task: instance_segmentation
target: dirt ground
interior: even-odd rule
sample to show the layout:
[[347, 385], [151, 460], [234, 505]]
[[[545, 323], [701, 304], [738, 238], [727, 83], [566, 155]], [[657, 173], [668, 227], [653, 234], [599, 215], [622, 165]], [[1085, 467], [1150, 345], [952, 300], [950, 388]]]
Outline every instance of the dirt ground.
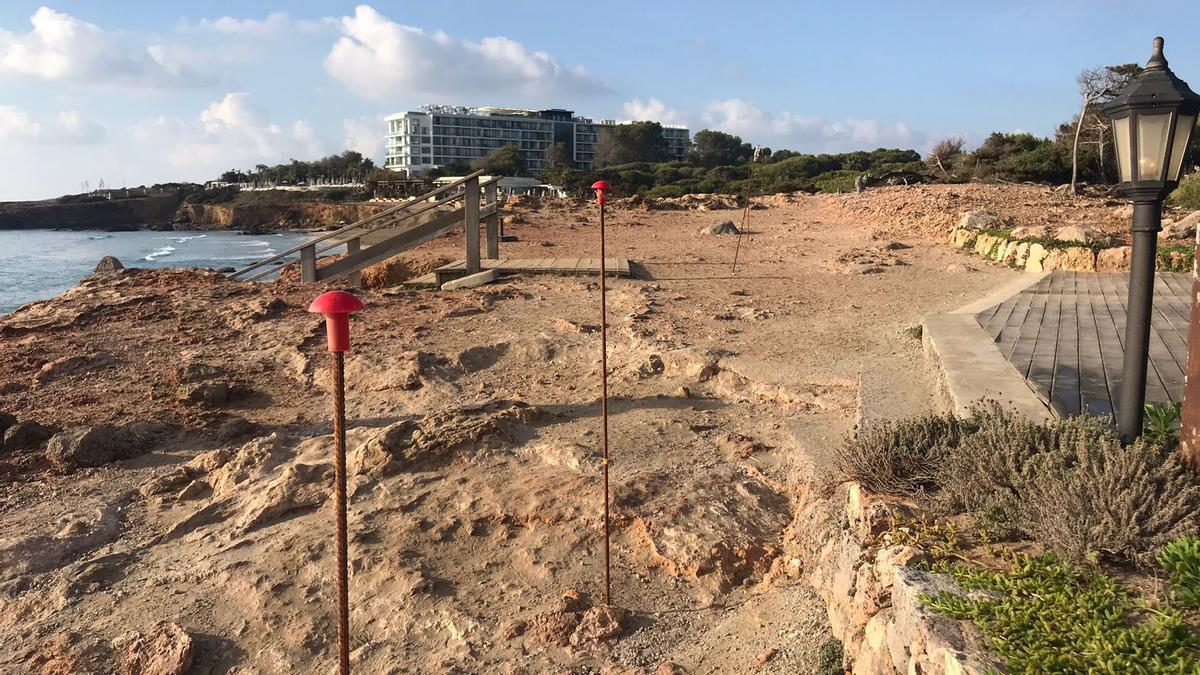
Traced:
[[[613, 608], [603, 607], [600, 461], [598, 285], [594, 278], [529, 275], [470, 291], [381, 290], [361, 293], [368, 309], [353, 320], [354, 348], [347, 357], [353, 662], [358, 673], [813, 672], [819, 647], [829, 636], [823, 608], [786, 552], [784, 533], [809, 487], [831, 479], [830, 451], [855, 425], [862, 373], [889, 384], [882, 413], [899, 416], [940, 405], [918, 341], [908, 331], [923, 315], [962, 306], [1018, 273], [949, 250], [941, 233], [866, 209], [868, 195], [771, 197], [750, 213], [733, 268], [737, 237], [700, 234], [700, 229], [727, 218], [742, 226], [741, 210], [650, 211], [613, 205], [608, 224], [608, 253], [635, 261], [636, 278], [610, 280], [608, 299], [613, 518]], [[0, 672], [109, 672], [136, 659], [127, 634], [160, 635], [162, 621], [177, 624], [190, 638], [195, 673], [330, 672], [336, 638], [329, 379], [322, 320], [304, 311], [318, 289], [296, 283], [248, 284], [194, 271], [135, 272], [90, 280], [61, 297], [0, 318], [0, 410], [56, 428], [156, 421], [142, 455], [97, 467], [64, 469], [41, 446], [0, 455]], [[507, 228], [520, 241], [502, 244], [503, 257], [598, 257], [595, 206], [526, 204]], [[462, 235], [433, 241], [406, 258], [461, 257]]]

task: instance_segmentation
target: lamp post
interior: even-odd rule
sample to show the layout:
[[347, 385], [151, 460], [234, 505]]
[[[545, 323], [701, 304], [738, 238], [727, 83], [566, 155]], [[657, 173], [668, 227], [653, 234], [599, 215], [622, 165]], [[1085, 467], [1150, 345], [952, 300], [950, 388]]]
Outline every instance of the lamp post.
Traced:
[[1161, 229], [1162, 202], [1178, 183], [1186, 148], [1200, 108], [1200, 97], [1172, 73], [1163, 54], [1163, 38], [1154, 39], [1152, 55], [1144, 71], [1128, 84], [1118, 97], [1102, 107], [1112, 122], [1121, 189], [1133, 201], [1132, 254], [1121, 392], [1118, 408], [1118, 424], [1122, 443], [1132, 442], [1142, 431], [1157, 243], [1157, 234]]

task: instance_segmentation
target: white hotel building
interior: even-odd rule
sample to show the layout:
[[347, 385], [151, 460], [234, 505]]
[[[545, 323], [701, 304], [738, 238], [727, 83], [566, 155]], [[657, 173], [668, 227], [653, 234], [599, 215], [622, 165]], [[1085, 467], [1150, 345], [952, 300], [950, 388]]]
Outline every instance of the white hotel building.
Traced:
[[[427, 105], [418, 110], [387, 116], [386, 168], [414, 177], [432, 168], [454, 164], [467, 164], [505, 146], [516, 146], [530, 171], [536, 173], [549, 166], [548, 153], [553, 145], [560, 143], [565, 146], [577, 169], [591, 169], [600, 127], [627, 123], [613, 120], [595, 121], [562, 109], [530, 110], [488, 107], [474, 108]], [[687, 155], [690, 138], [688, 127], [676, 125], [662, 125], [671, 159], [683, 159]]]

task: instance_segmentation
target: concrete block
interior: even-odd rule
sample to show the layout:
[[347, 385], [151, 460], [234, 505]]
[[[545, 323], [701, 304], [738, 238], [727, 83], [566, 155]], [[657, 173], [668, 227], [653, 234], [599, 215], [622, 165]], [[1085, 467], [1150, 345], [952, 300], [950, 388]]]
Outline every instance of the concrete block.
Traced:
[[441, 286], [441, 290], [457, 290], [468, 289], [478, 287], [495, 281], [497, 277], [497, 273], [494, 269], [480, 272], [446, 282]]

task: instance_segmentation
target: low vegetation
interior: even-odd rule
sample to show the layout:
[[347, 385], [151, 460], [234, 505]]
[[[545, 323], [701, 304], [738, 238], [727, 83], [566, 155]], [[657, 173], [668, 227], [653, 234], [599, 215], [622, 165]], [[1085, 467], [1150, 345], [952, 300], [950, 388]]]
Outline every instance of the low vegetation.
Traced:
[[1200, 172], [1196, 172], [1184, 177], [1175, 191], [1171, 194], [1169, 199], [1172, 204], [1186, 208], [1200, 210]]
[[[917, 546], [932, 555], [932, 568], [953, 577], [965, 594], [943, 592], [923, 600], [948, 617], [973, 622], [983, 633], [987, 646], [1013, 672], [1098, 673], [1189, 673], [1200, 660], [1200, 637], [1195, 614], [1200, 601], [1200, 478], [1176, 458], [1179, 409], [1173, 405], [1148, 406], [1143, 437], [1124, 448], [1106, 420], [1086, 416], [1036, 423], [991, 404], [978, 406], [966, 417], [932, 415], [869, 427], [844, 443], [835, 458], [843, 474], [874, 492], [911, 498], [925, 515], [909, 522], [898, 521], [889, 535], [893, 543]], [[1165, 593], [1155, 579], [1169, 578]]]
[[[940, 565], [936, 569], [952, 576], [964, 590], [977, 592], [967, 596], [944, 592], [925, 599], [929, 606], [954, 619], [972, 621], [983, 633], [989, 650], [1004, 659], [1010, 672], [1079, 674], [1102, 673], [1192, 673], [1200, 656], [1200, 633], [1186, 621], [1182, 610], [1167, 603], [1157, 605], [1143, 600], [1107, 575], [1079, 572], [1050, 556], [1028, 557], [1015, 556], [1004, 570], [984, 570], [962, 565]], [[1200, 562], [1194, 554], [1191, 565]]]
[[1124, 448], [1112, 428], [1103, 420], [1086, 416], [1040, 423], [1017, 416], [994, 404], [976, 408], [969, 417], [929, 416], [866, 429], [842, 446], [836, 457], [843, 474], [875, 492], [914, 498], [931, 512], [946, 517], [965, 515], [989, 536], [1032, 539], [1057, 552], [1066, 562], [1090, 567], [1101, 561], [1143, 561], [1176, 537], [1200, 531], [1200, 480], [1177, 459], [1171, 442], [1155, 432]]

